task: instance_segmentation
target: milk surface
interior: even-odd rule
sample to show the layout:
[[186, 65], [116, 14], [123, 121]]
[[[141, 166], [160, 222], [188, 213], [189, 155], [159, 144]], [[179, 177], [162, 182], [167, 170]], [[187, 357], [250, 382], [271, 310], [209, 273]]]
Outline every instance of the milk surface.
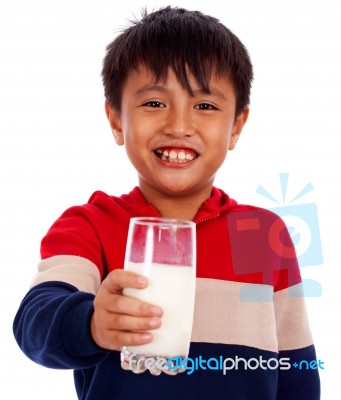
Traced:
[[153, 264], [147, 267], [143, 264], [129, 263], [124, 269], [130, 271], [146, 276], [148, 279], [148, 286], [144, 289], [140, 289], [124, 288], [123, 294], [161, 307], [163, 310], [163, 316], [161, 320], [161, 328], [149, 331], [153, 334], [154, 339], [151, 343], [139, 346], [132, 346], [126, 347], [131, 353], [167, 357], [172, 357], [179, 356], [186, 357], [188, 354], [192, 328], [195, 293], [195, 268], [188, 266], [173, 266], [157, 264]]

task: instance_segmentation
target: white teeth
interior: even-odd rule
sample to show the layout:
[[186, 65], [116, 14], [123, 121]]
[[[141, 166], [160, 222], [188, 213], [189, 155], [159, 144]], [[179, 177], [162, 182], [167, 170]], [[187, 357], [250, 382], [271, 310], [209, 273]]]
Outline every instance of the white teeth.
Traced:
[[174, 160], [177, 159], [177, 153], [174, 151], [170, 151], [169, 156], [169, 158]]
[[181, 160], [182, 160], [186, 159], [186, 155], [185, 152], [181, 151], [178, 153], [178, 159]]
[[192, 161], [196, 157], [194, 155], [183, 150], [178, 151], [172, 150], [169, 151], [165, 150], [157, 149], [156, 152], [159, 155], [162, 160], [171, 162], [180, 163], [184, 163], [188, 161]]

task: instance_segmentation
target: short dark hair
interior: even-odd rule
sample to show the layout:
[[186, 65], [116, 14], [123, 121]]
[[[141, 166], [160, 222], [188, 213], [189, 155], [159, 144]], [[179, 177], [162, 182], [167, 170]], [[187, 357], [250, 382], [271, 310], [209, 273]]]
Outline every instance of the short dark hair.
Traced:
[[132, 69], [138, 69], [142, 64], [151, 71], [157, 80], [166, 79], [169, 67], [173, 69], [183, 87], [192, 95], [193, 92], [188, 79], [188, 70], [192, 74], [204, 92], [209, 93], [209, 80], [213, 71], [220, 77], [227, 75], [234, 86], [236, 97], [236, 117], [249, 103], [253, 72], [251, 61], [247, 50], [237, 36], [215, 18], [204, 14], [198, 11], [190, 11], [180, 8], [168, 6], [152, 13], [143, 12], [142, 19], [138, 21], [133, 21], [131, 26], [126, 29], [111, 43], [106, 47], [107, 51], [103, 63], [102, 75], [105, 97], [112, 107], [119, 111], [121, 110], [121, 99], [123, 85]]

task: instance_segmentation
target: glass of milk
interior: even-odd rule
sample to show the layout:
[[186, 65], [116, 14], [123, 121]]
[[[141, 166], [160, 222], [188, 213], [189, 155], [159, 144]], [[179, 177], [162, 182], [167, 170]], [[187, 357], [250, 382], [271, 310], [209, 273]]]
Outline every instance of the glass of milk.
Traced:
[[138, 373], [148, 370], [154, 375], [158, 375], [162, 372], [174, 375], [185, 370], [177, 360], [185, 359], [188, 355], [191, 335], [194, 309], [196, 269], [196, 227], [194, 222], [185, 220], [164, 218], [138, 217], [130, 220], [125, 259], [124, 269], [140, 274], [148, 278], [148, 286], [143, 289], [124, 288], [123, 294], [161, 307], [163, 311], [160, 328], [151, 331], [154, 339], [151, 343], [138, 346], [129, 346], [121, 348], [121, 368]]

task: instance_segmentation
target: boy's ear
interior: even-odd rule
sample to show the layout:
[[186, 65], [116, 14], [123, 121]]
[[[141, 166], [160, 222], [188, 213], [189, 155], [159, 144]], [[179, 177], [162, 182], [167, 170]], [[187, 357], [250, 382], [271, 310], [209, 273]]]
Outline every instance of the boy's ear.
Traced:
[[121, 146], [124, 144], [124, 140], [123, 133], [121, 128], [120, 117], [118, 112], [112, 107], [108, 101], [106, 101], [105, 104], [105, 111], [113, 134], [117, 145]]
[[233, 150], [234, 149], [239, 138], [243, 128], [248, 118], [249, 112], [249, 107], [245, 107], [243, 111], [237, 116], [235, 120], [231, 137], [229, 145], [229, 150]]

